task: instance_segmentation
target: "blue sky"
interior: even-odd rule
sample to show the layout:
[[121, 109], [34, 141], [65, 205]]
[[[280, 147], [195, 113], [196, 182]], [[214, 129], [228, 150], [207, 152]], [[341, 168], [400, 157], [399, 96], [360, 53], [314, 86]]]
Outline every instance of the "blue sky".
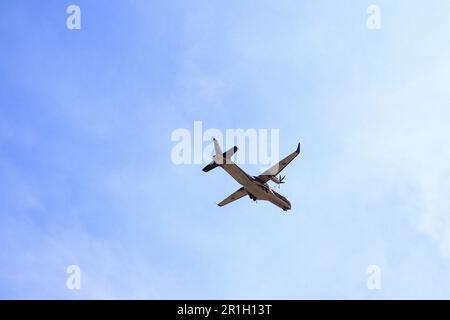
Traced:
[[[166, 299], [264, 298], [268, 299], [351, 298], [361, 299], [400, 298], [450, 298], [450, 164], [449, 122], [450, 116], [450, 40], [449, 1], [399, 1], [151, 1], [6, 1], [0, 4], [0, 293], [0, 298], [87, 299], [111, 298]], [[219, 209], [216, 204], [239, 186], [221, 169], [204, 174], [201, 165], [173, 165], [171, 133], [178, 128], [192, 129], [195, 120], [202, 120], [204, 128], [233, 129], [280, 129], [280, 155], [289, 154], [300, 140], [303, 153], [285, 171], [287, 183], [280, 190], [293, 204], [292, 215], [285, 215], [276, 207], [264, 202], [254, 203], [247, 198]], [[81, 7], [81, 30], [66, 29], [66, 7], [73, 3]], [[76, 264], [82, 269], [81, 290], [66, 289], [67, 266]], [[381, 7], [381, 30], [368, 30], [366, 9], [371, 3]], [[368, 290], [366, 269], [370, 265], [380, 265], [382, 290]], [[243, 165], [244, 170], [257, 174], [258, 166]]]

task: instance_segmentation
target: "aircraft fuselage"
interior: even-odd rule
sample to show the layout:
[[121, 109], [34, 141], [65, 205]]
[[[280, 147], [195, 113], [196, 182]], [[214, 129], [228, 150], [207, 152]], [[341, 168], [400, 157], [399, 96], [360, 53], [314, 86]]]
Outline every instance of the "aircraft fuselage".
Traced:
[[241, 184], [248, 193], [253, 200], [263, 200], [268, 201], [286, 211], [291, 209], [291, 205], [288, 199], [276, 192], [267, 185], [267, 183], [262, 183], [253, 177], [249, 175], [233, 162], [227, 159], [227, 163], [220, 164], [219, 166], [221, 167], [229, 174], [240, 184]]

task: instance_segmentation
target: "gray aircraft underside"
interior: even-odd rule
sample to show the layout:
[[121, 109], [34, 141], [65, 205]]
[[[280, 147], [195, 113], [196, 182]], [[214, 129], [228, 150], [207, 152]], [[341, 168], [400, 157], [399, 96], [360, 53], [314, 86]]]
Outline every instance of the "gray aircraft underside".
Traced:
[[291, 209], [291, 204], [288, 199], [269, 187], [267, 183], [270, 180], [278, 184], [282, 184], [284, 177], [276, 177], [300, 152], [300, 142], [295, 151], [258, 176], [250, 176], [245, 172], [230, 159], [238, 149], [236, 146], [223, 153], [216, 139], [213, 139], [216, 154], [214, 156], [212, 162], [203, 168], [203, 172], [208, 172], [217, 167], [221, 167], [237, 181], [242, 187], [217, 204], [222, 207], [247, 195], [253, 200], [263, 200], [268, 201], [286, 211]]

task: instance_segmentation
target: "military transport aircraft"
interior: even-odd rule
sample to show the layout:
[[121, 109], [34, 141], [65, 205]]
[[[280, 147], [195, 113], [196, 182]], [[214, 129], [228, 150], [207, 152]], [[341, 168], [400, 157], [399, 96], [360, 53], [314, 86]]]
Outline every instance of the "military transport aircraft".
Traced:
[[215, 151], [212, 162], [211, 162], [201, 170], [207, 172], [219, 166], [221, 167], [237, 181], [242, 187], [218, 204], [221, 207], [247, 195], [253, 200], [266, 200], [286, 211], [291, 209], [291, 204], [288, 199], [269, 187], [267, 183], [270, 180], [277, 184], [282, 184], [285, 176], [276, 177], [300, 152], [300, 142], [295, 151], [268, 169], [258, 176], [250, 176], [239, 167], [230, 159], [238, 149], [236, 146], [223, 153], [217, 140], [213, 138]]

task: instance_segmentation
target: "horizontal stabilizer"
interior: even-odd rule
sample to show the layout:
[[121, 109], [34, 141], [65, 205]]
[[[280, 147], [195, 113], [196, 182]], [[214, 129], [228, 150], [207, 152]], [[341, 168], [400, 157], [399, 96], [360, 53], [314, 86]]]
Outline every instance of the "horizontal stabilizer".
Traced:
[[224, 159], [229, 159], [237, 152], [238, 148], [239, 147], [235, 146], [231, 148], [230, 149], [223, 153], [223, 155], [222, 155]]
[[211, 162], [201, 170], [205, 171], [203, 172], [208, 172], [213, 169], [219, 166], [218, 165], [215, 161], [213, 161]]

